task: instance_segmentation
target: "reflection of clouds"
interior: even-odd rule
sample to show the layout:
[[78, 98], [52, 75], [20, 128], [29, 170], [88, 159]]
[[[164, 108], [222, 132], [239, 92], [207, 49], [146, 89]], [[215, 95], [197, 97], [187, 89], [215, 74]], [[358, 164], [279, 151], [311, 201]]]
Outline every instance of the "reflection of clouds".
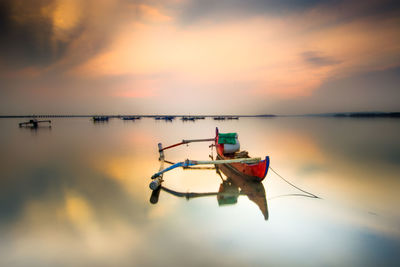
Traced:
[[[82, 256], [85, 262], [90, 259], [95, 261], [118, 262], [123, 255], [127, 256], [140, 242], [142, 236], [139, 230], [145, 217], [145, 207], [135, 202], [132, 198], [119, 183], [101, 173], [95, 172], [77, 164], [73, 171], [69, 171], [69, 166], [47, 167], [39, 167], [35, 170], [29, 168], [24, 175], [18, 175], [8, 182], [7, 186], [1, 186], [1, 200], [8, 204], [1, 207], [2, 223], [2, 233], [6, 228], [10, 231], [4, 235], [11, 245], [12, 249], [8, 254], [7, 250], [2, 252], [3, 263], [8, 259], [15, 260], [24, 265], [31, 261], [49, 263], [53, 263], [62, 259], [66, 265], [71, 265], [79, 264]], [[48, 166], [52, 166], [51, 161]]]
[[[49, 264], [53, 264], [62, 260], [62, 265], [68, 266], [75, 265], [79, 265], [85, 262], [111, 263], [121, 261], [122, 257], [129, 255], [129, 252], [139, 245], [143, 237], [137, 227], [126, 221], [121, 221], [118, 217], [111, 221], [98, 220], [93, 217], [87, 217], [83, 218], [75, 217], [77, 211], [75, 207], [68, 206], [68, 212], [61, 207], [55, 207], [50, 203], [44, 201], [28, 204], [17, 225], [13, 226], [12, 233], [4, 236], [10, 239], [9, 243], [10, 251], [5, 250], [0, 262], [4, 262], [8, 259], [23, 265], [29, 265], [32, 263]], [[57, 212], [56, 217], [50, 215], [56, 208]], [[69, 213], [69, 218], [65, 218], [63, 213]], [[72, 211], [75, 215], [71, 215]], [[79, 215], [83, 215], [80, 211]]]
[[84, 226], [89, 224], [93, 219], [93, 212], [91, 208], [83, 197], [76, 193], [72, 192], [67, 192], [66, 191], [64, 212], [65, 212], [67, 218], [74, 224], [80, 226], [80, 225]]
[[[398, 125], [392, 120], [387, 120], [315, 118], [307, 119], [290, 119], [270, 120], [264, 131], [268, 133], [268, 139], [273, 140], [268, 147], [273, 155], [271, 164], [281, 174], [299, 186], [305, 188], [322, 197], [330, 209], [315, 210], [315, 212], [339, 222], [348, 227], [363, 227], [377, 234], [383, 234], [387, 236], [399, 235], [398, 223], [399, 213], [397, 208], [394, 204], [400, 201], [397, 191], [400, 185], [398, 178], [399, 165], [393, 164], [393, 157], [400, 149], [397, 135]], [[269, 173], [271, 181], [267, 180], [271, 188], [278, 189], [279, 183]], [[374, 212], [380, 215], [373, 217], [367, 212]], [[279, 190], [290, 190], [283, 187]]]
[[[262, 220], [257, 206], [245, 197], [241, 197], [236, 206], [219, 208], [215, 197], [185, 201], [161, 193], [159, 202], [155, 206], [148, 203], [151, 192], [148, 187], [149, 176], [158, 170], [157, 140], [167, 145], [188, 137], [198, 138], [213, 135], [215, 121], [209, 120], [188, 125], [177, 121], [171, 124], [157, 123], [144, 119], [135, 125], [114, 120], [106, 127], [94, 129], [87, 120], [64, 120], [54, 128], [51, 135], [39, 135], [26, 140], [26, 134], [19, 135], [0, 133], [4, 137], [0, 141], [13, 143], [4, 146], [6, 153], [2, 153], [2, 177], [0, 181], [0, 229], [2, 237], [0, 241], [0, 265], [8, 266], [57, 265], [75, 266], [79, 265], [102, 266], [185, 266], [202, 265], [217, 266], [292, 265], [314, 262], [316, 266], [332, 263], [367, 266], [371, 258], [384, 260], [399, 257], [394, 253], [380, 252], [379, 248], [398, 248], [398, 182], [394, 179], [389, 181], [388, 176], [398, 173], [398, 167], [391, 164], [387, 172], [383, 172], [387, 158], [374, 154], [363, 155], [362, 151], [385, 150], [386, 145], [391, 143], [394, 151], [398, 143], [395, 138], [396, 126], [379, 122], [373, 126], [374, 132], [362, 122], [356, 128], [354, 122], [312, 119], [243, 119], [233, 122], [221, 122], [221, 132], [238, 131], [242, 146], [253, 156], [271, 155], [272, 166], [293, 183], [321, 196], [322, 200], [298, 198], [278, 198], [268, 202], [271, 216], [267, 224]], [[166, 174], [166, 185], [183, 190], [217, 190], [220, 182], [214, 171], [178, 171]], [[168, 152], [168, 158], [175, 161], [189, 157], [203, 160], [210, 150], [202, 144], [194, 144]], [[282, 193], [291, 193], [290, 189], [270, 172], [263, 184], [270, 197]], [[318, 169], [318, 165], [324, 168], [309, 174], [310, 169]], [[370, 129], [365, 136], [357, 138], [366, 129]], [[384, 135], [372, 145], [369, 141]], [[283, 251], [292, 257], [282, 258]]]
[[141, 213], [135, 213], [135, 208], [141, 208], [133, 204], [133, 200], [122, 185], [102, 173], [96, 172], [83, 166], [75, 165], [72, 171], [70, 166], [46, 167], [36, 167], [36, 169], [28, 169], [24, 172], [10, 177], [9, 181], [2, 181], [1, 193], [3, 205], [1, 207], [3, 218], [16, 219], [22, 211], [24, 207], [32, 201], [49, 201], [61, 206], [65, 206], [66, 215], [72, 220], [80, 218], [102, 217], [114, 214], [119, 216], [128, 220], [141, 221]]

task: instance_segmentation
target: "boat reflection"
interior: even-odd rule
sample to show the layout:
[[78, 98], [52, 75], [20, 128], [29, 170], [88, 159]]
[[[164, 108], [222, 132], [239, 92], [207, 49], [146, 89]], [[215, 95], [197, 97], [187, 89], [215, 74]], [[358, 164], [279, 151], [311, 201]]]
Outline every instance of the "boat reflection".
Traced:
[[239, 196], [246, 196], [258, 206], [265, 220], [268, 220], [269, 216], [265, 188], [262, 183], [249, 180], [235, 173], [225, 166], [221, 165], [215, 168], [215, 170], [222, 180], [218, 192], [205, 192], [201, 193], [193, 192], [178, 192], [164, 186], [160, 186], [158, 189], [153, 191], [150, 200], [151, 204], [157, 204], [161, 190], [175, 196], [185, 198], [188, 200], [194, 198], [216, 196], [219, 206], [233, 205], [237, 203]]

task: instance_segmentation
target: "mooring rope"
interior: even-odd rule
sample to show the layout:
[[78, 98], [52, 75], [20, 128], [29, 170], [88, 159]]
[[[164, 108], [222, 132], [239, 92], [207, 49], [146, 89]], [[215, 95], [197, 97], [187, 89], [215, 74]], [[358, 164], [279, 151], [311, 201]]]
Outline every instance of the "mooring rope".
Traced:
[[311, 197], [320, 199], [320, 197], [316, 196], [316, 195], [302, 189], [293, 184], [287, 180], [278, 173], [270, 166], [269, 169], [270, 169], [279, 177], [288, 184], [297, 189], [311, 196]]

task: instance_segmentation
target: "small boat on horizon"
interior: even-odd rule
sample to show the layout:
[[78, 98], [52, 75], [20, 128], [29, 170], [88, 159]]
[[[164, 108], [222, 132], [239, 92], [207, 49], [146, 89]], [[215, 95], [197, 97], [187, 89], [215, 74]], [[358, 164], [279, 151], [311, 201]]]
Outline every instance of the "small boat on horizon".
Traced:
[[225, 120], [226, 118], [222, 116], [218, 116], [213, 118], [215, 120]]
[[183, 121], [194, 121], [197, 119], [195, 117], [189, 116], [184, 116], [180, 119]]
[[126, 116], [121, 118], [123, 120], [137, 120], [142, 118], [138, 116]]
[[175, 119], [175, 116], [157, 116], [156, 115], [155, 120], [160, 120], [171, 121]]
[[44, 120], [30, 119], [29, 121], [25, 122], [23, 122], [19, 123], [19, 127], [24, 127], [37, 128], [39, 127], [39, 123], [44, 123], [46, 122], [50, 124], [47, 126], [51, 127], [51, 120]]
[[92, 119], [94, 122], [105, 122], [109, 120], [109, 117], [107, 116], [93, 116]]

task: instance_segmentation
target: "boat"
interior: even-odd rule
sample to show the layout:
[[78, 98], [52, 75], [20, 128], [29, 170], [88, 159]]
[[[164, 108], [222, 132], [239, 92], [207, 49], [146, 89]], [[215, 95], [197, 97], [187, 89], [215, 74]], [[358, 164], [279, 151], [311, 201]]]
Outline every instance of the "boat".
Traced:
[[180, 119], [183, 121], [194, 121], [197, 119], [194, 117], [184, 116]]
[[171, 121], [175, 119], [175, 116], [157, 116], [156, 115], [155, 120], [160, 120]]
[[226, 118], [222, 116], [218, 116], [213, 118], [215, 120], [225, 120]]
[[94, 122], [105, 122], [109, 120], [109, 117], [107, 116], [93, 116], [92, 119]]
[[[251, 180], [258, 181], [262, 181], [266, 177], [269, 167], [270, 160], [268, 155], [262, 160], [257, 163], [245, 163], [237, 162], [226, 164], [225, 165], [237, 173], [246, 177]], [[232, 150], [227, 153], [226, 147], [232, 145], [237, 145], [235, 144], [230, 144], [223, 140], [224, 136], [231, 136], [231, 138], [237, 142], [237, 134], [233, 133], [229, 133], [228, 135], [220, 134], [217, 127], [216, 130], [215, 145], [217, 153], [217, 159], [222, 160], [227, 160], [241, 158], [250, 158], [247, 151]]]
[[121, 117], [122, 120], [136, 120], [141, 118], [137, 116], [124, 116], [126, 117]]
[[23, 122], [19, 123], [19, 127], [37, 128], [39, 127], [39, 123], [45, 123], [45, 122], [49, 123], [49, 127], [51, 127], [51, 120], [44, 120], [30, 119], [29, 121], [25, 122]]
[[162, 164], [158, 172], [151, 176], [152, 180], [149, 186], [153, 191], [160, 187], [163, 180], [163, 174], [166, 172], [179, 167], [186, 168], [198, 165], [208, 165], [212, 164], [225, 166], [238, 175], [249, 180], [257, 182], [261, 182], [266, 176], [269, 168], [270, 160], [267, 155], [265, 159], [257, 158], [252, 158], [249, 156], [247, 151], [240, 151], [240, 145], [238, 141], [238, 135], [235, 133], [219, 133], [218, 127], [216, 130], [216, 135], [214, 138], [183, 140], [181, 142], [163, 148], [161, 143], [158, 144], [159, 152], [160, 155], [159, 160], [163, 163], [165, 159], [164, 156], [164, 151], [178, 146], [195, 142], [214, 142], [210, 147], [215, 147], [217, 152], [217, 160], [190, 160], [188, 159], [184, 161], [176, 163], [164, 169]]

